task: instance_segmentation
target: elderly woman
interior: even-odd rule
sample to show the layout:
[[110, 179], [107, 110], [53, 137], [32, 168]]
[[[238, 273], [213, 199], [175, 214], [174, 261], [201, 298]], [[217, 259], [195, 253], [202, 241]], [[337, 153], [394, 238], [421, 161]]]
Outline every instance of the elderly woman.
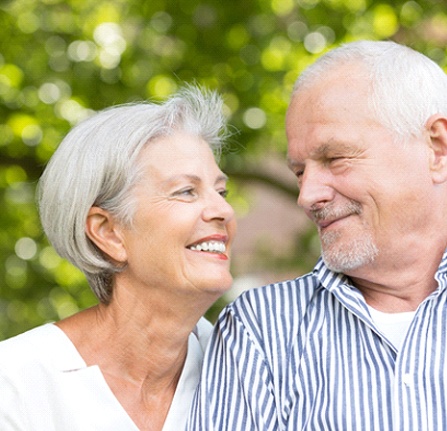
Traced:
[[0, 343], [0, 430], [62, 431], [73, 430], [182, 430], [197, 382], [204, 348], [212, 326], [201, 317], [214, 301], [230, 288], [229, 253], [235, 230], [234, 212], [225, 199], [227, 178], [216, 165], [214, 154], [219, 151], [225, 126], [221, 110], [222, 102], [216, 94], [188, 87], [162, 104], [140, 103], [115, 107], [105, 110], [76, 126], [64, 139], [50, 161], [39, 183], [40, 214], [45, 232], [58, 253], [83, 271], [99, 301], [97, 305], [56, 323], [49, 323]]

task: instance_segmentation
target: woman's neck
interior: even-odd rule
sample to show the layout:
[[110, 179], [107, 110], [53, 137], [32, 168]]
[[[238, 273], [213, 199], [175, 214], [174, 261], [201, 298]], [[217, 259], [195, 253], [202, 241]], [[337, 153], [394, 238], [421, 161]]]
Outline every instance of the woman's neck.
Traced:
[[173, 398], [186, 358], [189, 336], [200, 316], [200, 306], [195, 310], [187, 310], [188, 306], [176, 306], [171, 300], [156, 304], [152, 301], [132, 300], [128, 297], [123, 301], [118, 293], [108, 305], [100, 304], [56, 323], [69, 337], [88, 366], [98, 365], [108, 385], [120, 403], [141, 430], [161, 430]]

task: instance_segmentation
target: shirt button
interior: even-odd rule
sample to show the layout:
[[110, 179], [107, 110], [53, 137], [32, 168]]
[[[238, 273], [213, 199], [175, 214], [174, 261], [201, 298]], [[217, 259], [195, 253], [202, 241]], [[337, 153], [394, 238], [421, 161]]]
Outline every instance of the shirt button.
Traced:
[[407, 386], [411, 386], [412, 382], [412, 378], [410, 374], [408, 373], [407, 373], [403, 375], [402, 380], [406, 387]]

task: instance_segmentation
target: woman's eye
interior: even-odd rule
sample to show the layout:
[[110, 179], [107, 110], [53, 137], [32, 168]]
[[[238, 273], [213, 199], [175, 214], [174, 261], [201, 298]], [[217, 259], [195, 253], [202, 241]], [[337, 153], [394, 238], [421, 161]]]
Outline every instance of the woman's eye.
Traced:
[[228, 194], [229, 193], [227, 189], [226, 189], [219, 191], [219, 193], [223, 198], [227, 198]]
[[179, 190], [174, 193], [175, 196], [195, 196], [196, 193], [194, 188], [187, 188]]

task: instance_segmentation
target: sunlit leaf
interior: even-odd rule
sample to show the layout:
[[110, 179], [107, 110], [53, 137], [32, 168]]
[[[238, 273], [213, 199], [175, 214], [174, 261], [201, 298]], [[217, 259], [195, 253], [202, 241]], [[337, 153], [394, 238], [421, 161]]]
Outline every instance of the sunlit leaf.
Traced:
[[[447, 70], [447, 23], [445, 2], [433, 0], [267, 0], [227, 1], [209, 0], [205, 2], [154, 0], [149, 1], [125, 0], [8, 0], [0, 3], [0, 207], [0, 340], [44, 322], [58, 319], [97, 302], [83, 274], [58, 256], [48, 244], [41, 230], [35, 203], [35, 186], [44, 166], [69, 128], [98, 110], [111, 105], [147, 99], [163, 100], [185, 82], [196, 82], [222, 92], [225, 102], [224, 110], [234, 131], [222, 160], [223, 169], [231, 173], [235, 180], [230, 183], [230, 200], [240, 218], [245, 217], [254, 204], [245, 185], [254, 183], [280, 190], [274, 183], [280, 173], [266, 175], [264, 167], [272, 153], [285, 160], [286, 144], [284, 117], [294, 83], [300, 72], [323, 53], [343, 42], [360, 39], [393, 39], [410, 45], [427, 54]], [[244, 267], [238, 256], [233, 269], [235, 277], [250, 278], [243, 271], [286, 270], [297, 274], [311, 269], [319, 252], [315, 231], [310, 228], [298, 232], [287, 254], [273, 252], [267, 241], [259, 240], [250, 252], [251, 267]], [[208, 314], [213, 320], [227, 299], [223, 298], [214, 305]], [[246, 178], [252, 164], [257, 167], [256, 180]], [[287, 195], [293, 203], [297, 198], [294, 190]]]
[[373, 28], [376, 35], [381, 38], [386, 38], [392, 36], [397, 31], [398, 27], [398, 21], [394, 7], [384, 4], [380, 4], [375, 7], [374, 12]]

